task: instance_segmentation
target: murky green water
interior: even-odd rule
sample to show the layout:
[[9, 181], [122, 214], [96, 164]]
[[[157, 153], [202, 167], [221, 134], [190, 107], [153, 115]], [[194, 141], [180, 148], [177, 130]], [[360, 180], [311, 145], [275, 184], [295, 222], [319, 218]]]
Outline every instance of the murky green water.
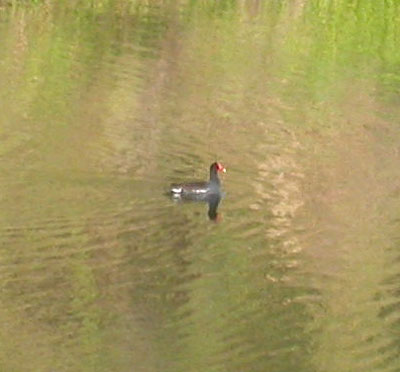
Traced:
[[[399, 242], [400, 186], [400, 5], [395, 1], [339, 0], [279, 1], [90, 1], [0, 2], [0, 371], [262, 372], [376, 372], [400, 370], [400, 251]], [[217, 221], [209, 221], [206, 203], [176, 203], [164, 194], [171, 182], [207, 178], [209, 165], [217, 159], [229, 169], [223, 180], [226, 196], [219, 205]]]

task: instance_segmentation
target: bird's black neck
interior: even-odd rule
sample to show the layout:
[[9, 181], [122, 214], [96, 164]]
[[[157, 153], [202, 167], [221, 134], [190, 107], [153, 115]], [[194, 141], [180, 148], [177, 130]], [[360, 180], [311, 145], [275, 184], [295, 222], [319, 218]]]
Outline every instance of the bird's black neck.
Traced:
[[219, 185], [220, 183], [219, 177], [218, 176], [217, 169], [215, 167], [211, 167], [210, 170], [210, 183], [216, 184]]

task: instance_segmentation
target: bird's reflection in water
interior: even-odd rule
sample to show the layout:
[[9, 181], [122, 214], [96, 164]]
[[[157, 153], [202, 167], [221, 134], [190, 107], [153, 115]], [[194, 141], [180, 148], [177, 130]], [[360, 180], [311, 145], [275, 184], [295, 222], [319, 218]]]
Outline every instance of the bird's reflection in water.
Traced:
[[212, 194], [200, 195], [184, 195], [186, 196], [178, 195], [172, 195], [172, 199], [177, 202], [181, 202], [185, 203], [187, 202], [191, 202], [208, 203], [208, 216], [211, 221], [218, 222], [221, 220], [220, 215], [217, 211], [220, 202], [222, 197], [220, 193], [210, 193]]
[[221, 198], [221, 196], [217, 194], [213, 194], [209, 196], [207, 202], [209, 207], [208, 212], [209, 219], [216, 222], [220, 221], [220, 217], [217, 211]]

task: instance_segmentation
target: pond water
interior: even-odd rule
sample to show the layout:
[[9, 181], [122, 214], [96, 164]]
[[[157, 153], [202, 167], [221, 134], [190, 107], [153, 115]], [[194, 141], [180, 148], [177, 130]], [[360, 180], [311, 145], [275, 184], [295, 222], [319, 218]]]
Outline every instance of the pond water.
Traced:
[[[258, 372], [294, 372], [396, 371], [400, 369], [400, 221], [400, 22], [398, 2], [302, 0], [283, 1], [143, 1], [135, 0], [0, 2], [0, 340], [0, 371]], [[207, 178], [210, 164], [218, 159], [228, 170], [221, 178], [225, 194], [214, 217], [210, 219], [207, 203], [175, 203], [167, 194], [169, 183]]]

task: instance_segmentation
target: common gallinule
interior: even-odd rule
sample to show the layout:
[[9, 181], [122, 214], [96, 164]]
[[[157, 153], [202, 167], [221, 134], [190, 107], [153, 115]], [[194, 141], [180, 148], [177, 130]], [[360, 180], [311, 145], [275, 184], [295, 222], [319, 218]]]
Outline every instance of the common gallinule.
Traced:
[[220, 187], [220, 181], [218, 176], [218, 172], [226, 172], [226, 170], [219, 162], [214, 162], [210, 167], [210, 180], [207, 182], [194, 182], [188, 183], [172, 184], [170, 190], [173, 196], [178, 197], [195, 200], [205, 200], [209, 199], [210, 195], [214, 195], [216, 194], [220, 196], [221, 192]]

